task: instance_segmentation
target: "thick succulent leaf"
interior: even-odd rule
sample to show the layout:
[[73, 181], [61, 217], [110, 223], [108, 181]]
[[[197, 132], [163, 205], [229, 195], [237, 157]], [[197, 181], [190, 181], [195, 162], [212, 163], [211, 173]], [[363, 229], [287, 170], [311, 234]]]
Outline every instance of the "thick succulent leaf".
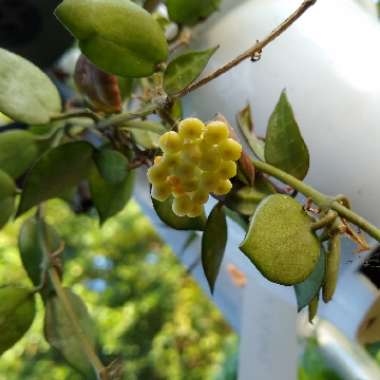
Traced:
[[169, 15], [171, 20], [181, 24], [185, 24], [190, 25], [194, 24], [210, 16], [213, 12], [217, 10], [222, 0], [167, 0], [167, 6]]
[[[41, 285], [45, 279], [44, 276], [44, 272], [47, 268], [47, 258], [45, 257], [46, 253], [51, 253], [55, 252], [60, 248], [61, 240], [55, 229], [40, 219], [35, 217], [33, 217], [26, 220], [21, 227], [18, 240], [18, 246], [22, 264], [33, 284], [37, 287]], [[44, 232], [42, 240], [41, 231]]]
[[83, 54], [102, 70], [112, 74], [129, 77], [145, 77], [154, 73], [158, 64], [166, 60], [168, 56], [168, 48], [165, 36], [162, 30], [151, 14], [139, 6], [128, 0], [64, 0], [57, 8], [55, 12], [57, 17], [79, 41], [79, 45]]
[[152, 198], [153, 205], [156, 212], [160, 219], [168, 226], [177, 230], [194, 230], [203, 231], [206, 223], [206, 219], [204, 215], [194, 218], [184, 217], [180, 217], [175, 214], [172, 210], [173, 197], [163, 202], [158, 201]]
[[10, 348], [24, 336], [32, 324], [35, 316], [35, 299], [34, 295], [29, 289], [7, 286], [0, 288], [0, 332], [0, 355]]
[[[67, 310], [56, 296], [48, 299], [45, 306], [44, 334], [49, 344], [62, 355], [69, 365], [80, 372], [88, 378], [92, 378], [92, 368], [82, 348], [76, 329], [68, 315]], [[64, 289], [65, 296], [68, 301], [71, 310], [79, 322], [78, 326], [86, 337], [91, 345], [95, 345], [95, 333], [94, 324], [89, 314], [85, 305], [81, 299], [69, 289]]]
[[308, 172], [310, 159], [308, 149], [301, 134], [291, 106], [287, 98], [286, 92], [283, 91], [274, 111], [270, 118], [267, 131], [265, 143], [265, 160], [271, 164], [300, 179], [304, 178]]
[[15, 210], [15, 204], [16, 186], [12, 178], [0, 169], [0, 228], [2, 228], [8, 221], [14, 212]]
[[328, 303], [332, 299], [336, 289], [339, 273], [341, 257], [341, 236], [338, 234], [330, 238], [328, 242], [327, 258], [325, 275], [322, 294], [324, 303]]
[[61, 108], [61, 102], [59, 94], [56, 88], [47, 75], [42, 72], [39, 68], [27, 60], [6, 50], [0, 48], [0, 111], [11, 118], [18, 121], [30, 124], [47, 123], [53, 114], [60, 112]]
[[122, 182], [126, 178], [128, 171], [128, 161], [126, 157], [121, 153], [115, 150], [107, 148], [94, 152], [94, 160], [97, 168], [99, 172], [105, 181], [111, 184], [116, 184]]
[[212, 294], [213, 293], [216, 281], [220, 268], [224, 254], [227, 241], [227, 224], [225, 215], [221, 204], [217, 204], [213, 209], [209, 215], [202, 239], [202, 265]]
[[12, 177], [17, 178], [24, 174], [27, 170], [35, 161], [38, 157], [39, 153], [39, 147], [36, 138], [38, 137], [27, 131], [18, 130], [12, 131], [0, 133], [0, 169], [4, 171]]
[[233, 190], [227, 194], [225, 201], [226, 206], [231, 209], [245, 216], [252, 216], [256, 210], [259, 204], [263, 199], [269, 195], [276, 193], [275, 188], [267, 180], [267, 179], [259, 175], [254, 182], [253, 186], [244, 186], [239, 189]]
[[322, 246], [319, 260], [314, 270], [311, 274], [305, 281], [294, 286], [297, 302], [298, 307], [298, 311], [301, 311], [305, 307], [311, 303], [314, 298], [318, 295], [322, 286], [324, 280], [326, 264], [326, 254]]
[[42, 202], [52, 198], [58, 197], [87, 177], [93, 164], [92, 158], [93, 148], [89, 143], [81, 141], [63, 144], [49, 151], [42, 156], [32, 168], [29, 172], [26, 179], [18, 211], [19, 215]]
[[111, 217], [122, 211], [130, 199], [133, 193], [135, 175], [133, 171], [128, 172], [124, 180], [118, 183], [113, 183], [107, 182], [94, 167], [91, 173], [89, 180], [90, 188], [92, 199], [99, 214], [101, 224]]
[[237, 114], [237, 123], [240, 130], [243, 136], [251, 150], [258, 158], [264, 161], [265, 159], [265, 142], [257, 137], [254, 130], [254, 125], [252, 115], [251, 108], [248, 104], [246, 107]]
[[204, 51], [186, 53], [177, 57], [169, 63], [164, 75], [164, 88], [168, 95], [173, 95], [183, 90], [199, 77], [207, 65], [211, 57], [219, 47], [215, 47]]
[[240, 248], [255, 265], [266, 278], [273, 282], [285, 285], [293, 285], [303, 282], [314, 270], [320, 255], [320, 242], [311, 230], [311, 226], [313, 222], [304, 210], [302, 205], [288, 195], [275, 194], [266, 198], [261, 202], [252, 219], [245, 239]]
[[76, 64], [74, 75], [75, 82], [80, 92], [87, 97], [87, 98], [97, 110], [109, 113], [121, 112], [122, 106], [121, 91], [120, 93], [119, 81], [117, 76], [109, 74], [101, 70], [83, 55], [81, 55]]

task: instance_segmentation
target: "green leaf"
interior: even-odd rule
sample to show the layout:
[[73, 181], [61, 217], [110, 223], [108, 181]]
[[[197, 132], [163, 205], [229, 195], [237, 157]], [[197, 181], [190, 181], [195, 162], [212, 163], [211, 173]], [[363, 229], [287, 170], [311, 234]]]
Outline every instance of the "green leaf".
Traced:
[[252, 218], [247, 235], [240, 248], [268, 280], [283, 285], [292, 285], [303, 282], [314, 270], [320, 255], [320, 242], [311, 230], [312, 220], [304, 210], [302, 205], [288, 195], [275, 194], [267, 197], [260, 204]]
[[[55, 252], [59, 249], [61, 242], [60, 237], [54, 228], [47, 224], [43, 220], [33, 217], [26, 220], [21, 227], [18, 239], [18, 246], [21, 259], [23, 266], [32, 282], [37, 287], [43, 284], [45, 272], [47, 268], [48, 262], [45, 256], [46, 252], [51, 253]], [[44, 232], [43, 237], [43, 241], [40, 231]]]
[[172, 210], [173, 197], [163, 202], [158, 201], [152, 198], [153, 206], [157, 214], [162, 221], [163, 222], [170, 227], [177, 230], [194, 230], [203, 231], [206, 223], [206, 219], [204, 215], [194, 218], [184, 217], [180, 217], [175, 214]]
[[26, 131], [19, 130], [17, 131], [12, 131], [0, 133], [0, 169], [4, 171], [12, 177], [17, 178], [24, 174], [35, 161], [38, 157], [39, 153], [39, 148], [36, 140], [36, 136], [31, 133]]
[[122, 126], [122, 128], [127, 130], [134, 131], [141, 131], [150, 132], [158, 135], [162, 135], [163, 133], [167, 132], [167, 129], [160, 123], [151, 121], [131, 120]]
[[225, 199], [225, 203], [227, 207], [245, 216], [252, 216], [256, 210], [259, 204], [263, 199], [269, 195], [276, 193], [276, 191], [272, 185], [262, 176], [258, 176], [255, 181], [254, 186], [244, 186], [239, 189], [233, 190], [229, 193], [227, 195]]
[[92, 158], [93, 148], [89, 143], [81, 141], [63, 144], [49, 151], [42, 156], [32, 168], [27, 175], [19, 207], [17, 214], [20, 215], [35, 206], [42, 202], [52, 198], [58, 197], [76, 185], [88, 176], [93, 163]]
[[0, 355], [10, 348], [24, 336], [32, 324], [35, 316], [35, 299], [34, 295], [29, 289], [8, 286], [0, 288], [0, 332]]
[[205, 274], [210, 287], [211, 293], [213, 293], [215, 284], [220, 268], [224, 254], [227, 241], [227, 226], [226, 217], [221, 204], [217, 204], [213, 209], [209, 215], [202, 239], [202, 263]]
[[309, 277], [305, 281], [294, 286], [297, 302], [298, 307], [298, 311], [301, 311], [305, 307], [310, 304], [313, 299], [318, 295], [323, 283], [325, 274], [326, 262], [326, 254], [322, 246], [319, 260], [315, 268]]
[[[76, 330], [71, 320], [68, 316], [67, 310], [62, 304], [60, 300], [56, 296], [48, 299], [45, 306], [44, 332], [46, 339], [51, 346], [61, 354], [68, 364], [88, 378], [92, 378], [93, 370], [84, 351]], [[72, 311], [79, 323], [79, 327], [88, 340], [91, 345], [95, 345], [95, 333], [94, 324], [89, 314], [85, 305], [81, 299], [69, 289], [64, 289], [65, 296]]]
[[97, 168], [104, 180], [111, 184], [116, 184], [122, 182], [126, 178], [128, 170], [128, 161], [126, 157], [121, 153], [115, 150], [107, 148], [94, 152], [94, 160]]
[[254, 125], [252, 115], [251, 108], [248, 104], [244, 109], [237, 114], [237, 124], [242, 134], [251, 150], [257, 157], [263, 161], [265, 161], [265, 142], [258, 138], [254, 131]]
[[2, 112], [11, 118], [20, 122], [31, 124], [40, 124], [47, 123], [53, 114], [60, 112], [61, 108], [61, 102], [59, 94], [56, 88], [47, 75], [43, 73], [40, 69], [30, 62], [22, 57], [0, 48], [0, 112]]
[[283, 91], [276, 107], [270, 118], [267, 131], [265, 143], [265, 160], [269, 163], [300, 179], [304, 178], [308, 172], [310, 159], [308, 149], [301, 134], [293, 113], [291, 106], [288, 101], [287, 96], [285, 91]]
[[14, 182], [12, 178], [10, 177], [4, 172], [0, 170], [0, 229], [6, 224], [14, 212], [15, 210], [15, 203], [16, 187]]
[[216, 51], [218, 47], [213, 48], [198, 52], [190, 52], [179, 56], [169, 63], [164, 75], [164, 88], [168, 95], [173, 95], [183, 90], [199, 77], [207, 65], [211, 57]]
[[222, 0], [167, 0], [167, 6], [169, 15], [171, 20], [176, 22], [182, 24], [192, 25], [210, 16], [213, 12], [217, 10]]
[[64, 0], [57, 8], [55, 12], [57, 17], [79, 41], [80, 50], [96, 65], [101, 69], [112, 74], [129, 77], [147, 77], [155, 72], [157, 64], [166, 61], [168, 54], [168, 48], [165, 36], [161, 28], [152, 15], [139, 6], [128, 0]]
[[91, 173], [89, 180], [90, 188], [92, 199], [99, 214], [101, 224], [111, 217], [122, 211], [130, 199], [133, 193], [135, 175], [133, 171], [128, 172], [125, 178], [122, 182], [113, 184], [106, 181], [100, 175], [98, 171], [94, 168]]

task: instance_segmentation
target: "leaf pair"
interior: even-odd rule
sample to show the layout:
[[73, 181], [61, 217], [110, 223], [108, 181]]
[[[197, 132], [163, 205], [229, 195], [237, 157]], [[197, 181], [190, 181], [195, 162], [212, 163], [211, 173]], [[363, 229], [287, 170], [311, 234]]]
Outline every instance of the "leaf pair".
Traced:
[[284, 285], [293, 285], [303, 282], [314, 270], [320, 256], [320, 242], [311, 229], [313, 221], [304, 210], [302, 205], [287, 195], [275, 194], [266, 198], [261, 202], [252, 218], [247, 235], [240, 248], [248, 257], [266, 278], [273, 282]]
[[55, 11], [57, 17], [79, 41], [79, 46], [82, 52], [95, 64], [101, 69], [112, 74], [129, 77], [144, 77], [152, 75], [156, 70], [156, 66], [168, 58], [168, 47], [164, 33], [152, 15], [139, 6], [128, 0], [99, 0], [95, 1], [87, 0], [64, 0]]
[[237, 116], [238, 125], [248, 145], [253, 153], [260, 159], [274, 166], [299, 179], [303, 179], [306, 175], [309, 169], [310, 159], [308, 150], [301, 133], [285, 91], [283, 91], [277, 104], [270, 118], [267, 129], [265, 142], [258, 138], [253, 131], [253, 121], [250, 107], [248, 106], [241, 111]]

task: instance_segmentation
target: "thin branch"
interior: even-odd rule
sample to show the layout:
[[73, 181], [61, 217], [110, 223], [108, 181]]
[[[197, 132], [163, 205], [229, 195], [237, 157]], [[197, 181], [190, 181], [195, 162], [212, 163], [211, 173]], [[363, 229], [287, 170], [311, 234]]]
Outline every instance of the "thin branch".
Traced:
[[99, 122], [95, 127], [99, 130], [104, 130], [110, 127], [114, 126], [121, 125], [129, 121], [139, 118], [147, 116], [156, 112], [159, 107], [158, 105], [151, 105], [143, 109], [133, 112], [128, 112], [117, 115], [104, 120]]
[[352, 211], [343, 204], [341, 202], [341, 196], [334, 198], [326, 195], [322, 193], [289, 174], [265, 162], [260, 161], [252, 158], [252, 162], [258, 170], [271, 176], [290, 186], [305, 196], [310, 198], [317, 205], [326, 210], [330, 209], [336, 211], [341, 217], [354, 224], [360, 228], [375, 239], [380, 242], [380, 230], [364, 218]]
[[67, 112], [65, 113], [54, 115], [51, 117], [51, 121], [68, 120], [66, 119], [82, 117], [92, 119], [95, 123], [100, 121], [101, 118], [94, 112], [88, 109], [79, 109], [81, 110], [76, 110]]
[[261, 41], [258, 41], [254, 46], [247, 50], [231, 61], [207, 76], [192, 84], [176, 95], [176, 97], [181, 97], [201, 87], [211, 81], [224, 74], [247, 59], [257, 60], [260, 57], [263, 49], [284, 32], [296, 21], [312, 6], [318, 1], [316, 0], [304, 0], [300, 7], [276, 28], [265, 38]]

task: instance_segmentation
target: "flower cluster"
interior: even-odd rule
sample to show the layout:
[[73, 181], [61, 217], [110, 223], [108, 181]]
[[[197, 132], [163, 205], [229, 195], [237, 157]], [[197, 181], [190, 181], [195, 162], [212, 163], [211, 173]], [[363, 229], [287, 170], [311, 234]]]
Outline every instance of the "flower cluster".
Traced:
[[229, 136], [229, 129], [225, 122], [213, 121], [206, 125], [200, 120], [196, 118], [188, 118], [179, 123], [178, 132], [171, 131], [162, 135], [159, 141], [163, 156], [156, 156], [154, 164], [148, 171], [148, 178], [152, 185], [152, 197], [159, 201], [164, 201], [173, 195], [174, 199], [172, 207], [175, 214], [179, 216], [197, 217], [203, 213], [203, 205], [207, 202], [210, 193], [217, 195], [223, 195], [228, 193], [232, 187], [230, 179], [236, 175], [237, 171], [236, 161], [240, 158], [242, 151], [241, 145]]

